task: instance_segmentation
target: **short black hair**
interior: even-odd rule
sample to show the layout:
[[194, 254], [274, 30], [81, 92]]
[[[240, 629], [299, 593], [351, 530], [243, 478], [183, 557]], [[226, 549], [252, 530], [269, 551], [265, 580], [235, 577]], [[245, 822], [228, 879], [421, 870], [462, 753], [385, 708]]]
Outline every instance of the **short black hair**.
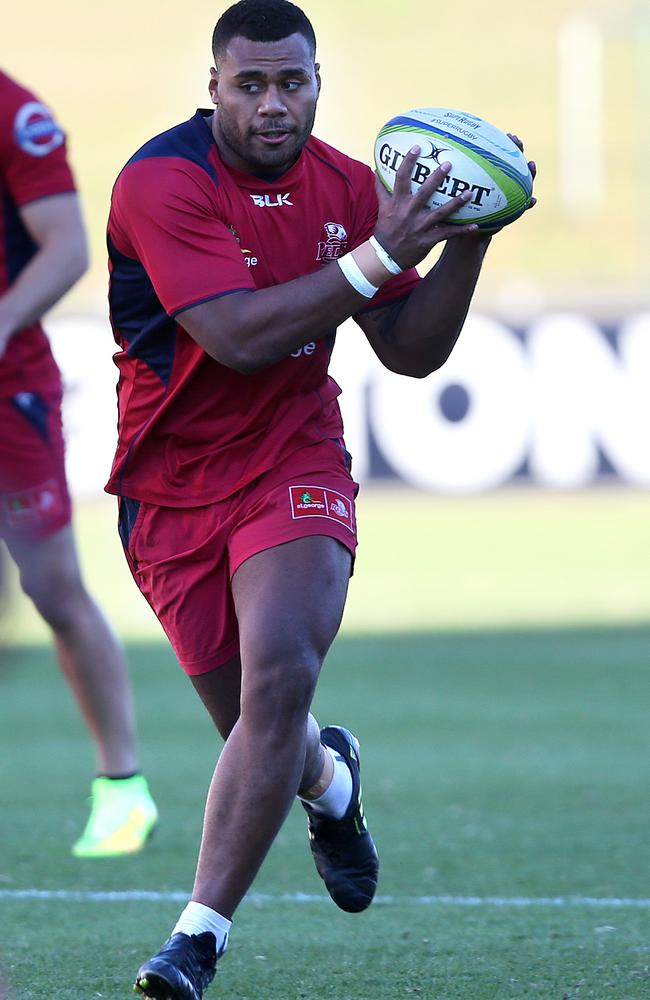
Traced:
[[212, 49], [215, 61], [222, 55], [231, 39], [238, 36], [254, 41], [265, 42], [278, 41], [296, 33], [301, 34], [307, 41], [315, 58], [316, 46], [316, 38], [311, 22], [300, 8], [287, 0], [240, 0], [222, 14], [215, 27], [212, 38]]

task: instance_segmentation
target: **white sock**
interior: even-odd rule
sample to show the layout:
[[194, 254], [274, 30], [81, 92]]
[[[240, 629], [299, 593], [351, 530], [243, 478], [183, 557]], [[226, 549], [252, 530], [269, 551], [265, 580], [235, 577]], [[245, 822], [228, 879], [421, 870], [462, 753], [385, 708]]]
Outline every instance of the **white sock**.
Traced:
[[352, 776], [348, 766], [343, 758], [328, 746], [324, 746], [325, 752], [330, 754], [334, 764], [334, 771], [331, 783], [324, 793], [316, 799], [308, 801], [309, 806], [316, 812], [333, 819], [341, 819], [346, 812], [351, 800], [353, 787]]
[[190, 901], [181, 914], [171, 934], [182, 932], [188, 935], [202, 933], [208, 930], [214, 934], [216, 941], [217, 958], [225, 952], [228, 943], [229, 933], [232, 922], [210, 907], [195, 901]]

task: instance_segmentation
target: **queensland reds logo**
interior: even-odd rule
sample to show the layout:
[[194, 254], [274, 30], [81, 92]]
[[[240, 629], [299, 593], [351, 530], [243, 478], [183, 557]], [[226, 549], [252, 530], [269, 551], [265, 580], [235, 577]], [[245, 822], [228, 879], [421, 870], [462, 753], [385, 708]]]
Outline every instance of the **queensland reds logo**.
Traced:
[[14, 137], [17, 144], [25, 153], [38, 157], [45, 156], [63, 144], [64, 138], [63, 132], [53, 118], [48, 108], [36, 101], [30, 101], [22, 106], [17, 112], [14, 122]]
[[340, 257], [347, 247], [347, 232], [343, 225], [333, 222], [324, 223], [325, 240], [318, 243], [317, 260], [321, 261], [334, 260]]

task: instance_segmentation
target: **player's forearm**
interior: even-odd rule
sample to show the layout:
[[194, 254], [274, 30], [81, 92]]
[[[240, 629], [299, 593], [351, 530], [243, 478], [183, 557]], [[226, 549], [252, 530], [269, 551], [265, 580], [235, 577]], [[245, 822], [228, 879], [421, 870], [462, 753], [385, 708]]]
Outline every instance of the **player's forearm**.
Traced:
[[86, 245], [83, 235], [72, 241], [68, 235], [60, 239], [55, 237], [41, 247], [0, 300], [0, 347], [11, 335], [37, 321], [74, 285], [87, 268], [88, 260]]
[[336, 264], [330, 264], [318, 272], [289, 282], [252, 292], [232, 295], [194, 307], [177, 317], [178, 321], [211, 357], [223, 364], [245, 374], [252, 374], [286, 358], [302, 346], [325, 336], [370, 301], [352, 287]]
[[471, 302], [490, 238], [465, 237], [446, 244], [445, 249], [438, 262], [413, 291], [401, 308], [395, 311], [382, 330], [383, 354], [378, 351], [387, 366], [401, 374], [417, 377], [424, 377], [442, 366], [448, 358], [462, 330]]

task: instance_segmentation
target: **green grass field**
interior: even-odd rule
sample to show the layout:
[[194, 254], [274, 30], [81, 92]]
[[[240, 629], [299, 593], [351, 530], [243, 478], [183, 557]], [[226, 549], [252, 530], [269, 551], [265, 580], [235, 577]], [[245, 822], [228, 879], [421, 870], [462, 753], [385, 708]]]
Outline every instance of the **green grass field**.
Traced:
[[[383, 861], [379, 901], [364, 915], [348, 917], [326, 900], [310, 859], [301, 810], [291, 814], [236, 922], [228, 955], [208, 996], [276, 1000], [396, 1000], [417, 995], [437, 1000], [642, 1000], [650, 985], [650, 871], [648, 734], [650, 619], [647, 496], [620, 491], [560, 497], [524, 492], [453, 501], [398, 492], [366, 496], [362, 520], [364, 536], [346, 625], [328, 660], [315, 705], [320, 721], [351, 724], [363, 742], [366, 807]], [[18, 608], [24, 641], [7, 649], [0, 672], [2, 851], [0, 863], [1, 953], [13, 998], [126, 998], [135, 969], [166, 937], [191, 883], [204, 795], [219, 744], [204, 712], [166, 646], [158, 641], [133, 588], [108, 550], [107, 507], [82, 508], [78, 518], [89, 574], [104, 594], [125, 584], [110, 608], [121, 627], [130, 620], [129, 654], [139, 711], [143, 762], [161, 811], [161, 828], [143, 855], [128, 859], [80, 862], [68, 851], [85, 818], [85, 796], [93, 765], [90, 746], [47, 646], [34, 642], [28, 612]], [[401, 535], [391, 529], [399, 513]]]

